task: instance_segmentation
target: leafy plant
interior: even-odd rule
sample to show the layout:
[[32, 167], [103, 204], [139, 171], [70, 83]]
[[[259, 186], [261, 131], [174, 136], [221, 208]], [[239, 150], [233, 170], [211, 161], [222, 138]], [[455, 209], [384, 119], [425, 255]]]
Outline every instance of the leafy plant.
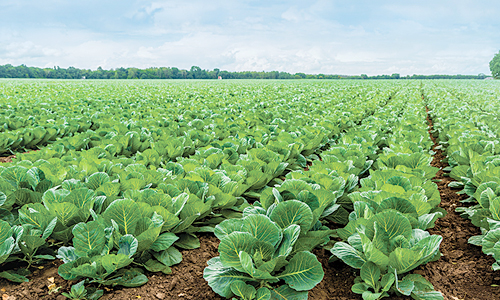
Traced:
[[293, 251], [303, 228], [307, 230], [312, 219], [312, 213], [307, 205], [297, 200], [291, 200], [271, 206], [267, 211], [262, 208], [247, 208], [244, 219], [228, 219], [217, 225], [214, 232], [221, 241], [219, 247], [220, 256], [210, 260], [204, 272], [204, 277], [215, 292], [224, 297], [229, 298], [235, 295], [243, 299], [269, 299], [277, 297], [300, 299], [307, 299], [308, 291], [322, 280], [324, 273], [321, 265], [314, 255], [307, 251]]
[[136, 253], [138, 241], [132, 236], [123, 236], [118, 243], [120, 247], [116, 254], [110, 253], [113, 248], [113, 233], [114, 227], [104, 228], [99, 221], [89, 221], [91, 222], [77, 224], [73, 229], [73, 241], [74, 247], [63, 247], [59, 248], [57, 257], [65, 261], [58, 269], [58, 274], [66, 280], [73, 280], [83, 278], [89, 278], [91, 283], [95, 283], [114, 286], [119, 285], [131, 287], [142, 285], [147, 282], [147, 277], [138, 269], [133, 268], [128, 270], [122, 269], [134, 261], [131, 257]]
[[[408, 272], [422, 264], [435, 260], [440, 257], [439, 246], [442, 240], [442, 236], [432, 235], [421, 229], [413, 229], [409, 219], [401, 212], [390, 208], [375, 214], [365, 202], [355, 202], [355, 210], [351, 215], [351, 220], [346, 229], [339, 230], [339, 235], [348, 242], [337, 242], [330, 252], [350, 266], [361, 270], [361, 274], [352, 289], [356, 293], [362, 294], [364, 299], [378, 299], [389, 296], [388, 292], [398, 292], [419, 299], [443, 299], [436, 296], [438, 293], [429, 290], [430, 284], [424, 278], [417, 275], [406, 277], [400, 280], [398, 276]], [[436, 297], [438, 298], [424, 298], [428, 296]]]
[[71, 286], [71, 290], [69, 294], [65, 292], [61, 293], [64, 296], [70, 299], [75, 300], [96, 300], [100, 298], [104, 293], [104, 290], [92, 289], [93, 291], [91, 292], [87, 291], [87, 290], [84, 285], [85, 281], [86, 280], [83, 280], [78, 283]]

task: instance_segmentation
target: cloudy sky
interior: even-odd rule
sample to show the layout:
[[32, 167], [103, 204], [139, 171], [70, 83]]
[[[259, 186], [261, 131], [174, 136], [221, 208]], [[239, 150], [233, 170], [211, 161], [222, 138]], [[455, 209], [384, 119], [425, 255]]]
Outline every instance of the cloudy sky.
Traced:
[[332, 0], [291, 1], [257, 0], [157, 0], [87, 0], [81, 1], [59, 0], [0, 0], [0, 64], [54, 67], [102, 68], [167, 66], [188, 69], [194, 65], [210, 70], [216, 68], [232, 71], [277, 71], [355, 75], [365, 73], [369, 75], [398, 73], [403, 74], [490, 74], [488, 63], [500, 49], [500, 0], [469, 1], [453, 0], [412, 0], [408, 1]]

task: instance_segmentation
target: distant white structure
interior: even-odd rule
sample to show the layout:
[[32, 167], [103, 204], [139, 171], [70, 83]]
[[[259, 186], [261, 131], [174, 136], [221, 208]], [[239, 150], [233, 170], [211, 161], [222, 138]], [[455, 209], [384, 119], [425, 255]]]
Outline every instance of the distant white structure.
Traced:
[[218, 80], [222, 80], [222, 76], [218, 76]]
[[487, 77], [483, 80], [492, 80], [495, 78], [491, 77]]
[[85, 75], [84, 77], [83, 75], [81, 79], [86, 79]]

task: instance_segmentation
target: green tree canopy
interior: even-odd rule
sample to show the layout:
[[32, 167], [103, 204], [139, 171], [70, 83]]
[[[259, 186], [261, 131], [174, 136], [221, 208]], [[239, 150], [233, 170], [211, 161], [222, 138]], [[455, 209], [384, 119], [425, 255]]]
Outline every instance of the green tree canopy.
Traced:
[[492, 76], [497, 79], [500, 79], [500, 50], [493, 58], [490, 62], [489, 65], [491, 73], [492, 71]]

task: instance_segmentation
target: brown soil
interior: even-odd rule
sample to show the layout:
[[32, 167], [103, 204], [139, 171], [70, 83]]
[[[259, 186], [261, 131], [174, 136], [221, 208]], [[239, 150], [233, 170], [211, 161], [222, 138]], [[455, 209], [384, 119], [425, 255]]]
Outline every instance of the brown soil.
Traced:
[[[441, 197], [441, 207], [447, 211], [447, 215], [436, 221], [436, 226], [428, 231], [432, 234], [437, 234], [443, 237], [440, 250], [443, 255], [440, 260], [421, 266], [414, 272], [423, 275], [433, 284], [436, 290], [441, 291], [446, 300], [471, 299], [500, 299], [500, 288], [491, 286], [493, 284], [500, 284], [500, 274], [495, 274], [491, 269], [491, 265], [495, 262], [493, 258], [482, 253], [481, 248], [467, 243], [468, 239], [472, 236], [480, 234], [480, 230], [468, 220], [462, 218], [455, 210], [459, 206], [465, 206], [458, 201], [466, 199], [467, 195], [458, 195], [456, 190], [449, 188], [448, 184], [455, 180], [447, 176], [440, 170], [435, 177]], [[440, 149], [433, 149], [436, 153], [431, 165], [435, 167], [444, 168], [449, 164], [442, 162], [445, 157]], [[432, 120], [428, 117], [430, 131], [432, 127]], [[430, 135], [436, 147], [436, 139]]]
[[9, 155], [11, 156], [4, 157], [0, 157], [0, 163], [11, 163], [13, 158], [15, 158], [15, 155]]
[[[61, 300], [67, 298], [61, 295], [57, 298], [60, 293], [64, 291], [69, 291], [72, 282], [66, 281], [58, 275], [57, 268], [62, 263], [58, 260], [45, 265], [31, 268], [32, 274], [27, 276], [31, 281], [18, 284], [10, 282], [4, 279], [0, 279], [0, 293], [2, 296], [2, 300], [16, 300], [25, 299], [29, 300], [42, 299], [54, 299]], [[57, 292], [49, 293], [49, 287], [53, 284], [59, 288]]]

